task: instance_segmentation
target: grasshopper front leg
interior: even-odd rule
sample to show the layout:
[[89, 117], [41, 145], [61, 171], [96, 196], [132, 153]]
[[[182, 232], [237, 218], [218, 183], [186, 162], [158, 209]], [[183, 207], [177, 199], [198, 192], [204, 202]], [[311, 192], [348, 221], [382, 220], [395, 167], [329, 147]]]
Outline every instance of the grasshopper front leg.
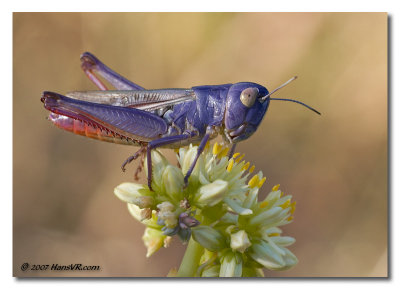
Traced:
[[202, 139], [202, 141], [201, 141], [197, 151], [196, 156], [190, 167], [186, 173], [185, 177], [184, 178], [184, 186], [186, 187], [188, 184], [188, 180], [196, 164], [199, 157], [203, 151], [207, 143], [210, 138], [214, 133], [214, 132], [211, 126], [210, 125], [207, 129], [206, 133]]
[[[152, 180], [152, 167], [151, 154], [151, 150], [162, 146], [175, 143], [190, 138], [194, 137], [198, 135], [198, 131], [191, 131], [185, 133], [181, 135], [166, 137], [149, 142], [147, 149], [147, 156], [148, 178], [148, 187], [152, 190], [151, 184]], [[186, 188], [188, 184], [188, 180], [196, 164], [199, 157], [203, 151], [210, 137], [214, 136], [216, 132], [212, 127], [213, 126], [208, 126], [205, 134], [200, 143], [194, 160], [185, 175], [184, 180], [184, 187]]]
[[230, 148], [229, 150], [228, 157], [229, 159], [232, 158], [233, 155], [236, 147], [236, 143], [233, 143]]

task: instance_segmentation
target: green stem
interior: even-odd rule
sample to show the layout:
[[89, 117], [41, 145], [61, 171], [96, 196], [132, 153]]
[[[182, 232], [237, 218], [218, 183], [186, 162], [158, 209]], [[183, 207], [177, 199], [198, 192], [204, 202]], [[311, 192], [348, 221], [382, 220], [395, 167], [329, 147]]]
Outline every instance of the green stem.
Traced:
[[193, 240], [191, 237], [183, 258], [177, 274], [177, 277], [194, 277], [196, 273], [199, 263], [201, 257], [203, 253], [204, 249], [200, 244]]

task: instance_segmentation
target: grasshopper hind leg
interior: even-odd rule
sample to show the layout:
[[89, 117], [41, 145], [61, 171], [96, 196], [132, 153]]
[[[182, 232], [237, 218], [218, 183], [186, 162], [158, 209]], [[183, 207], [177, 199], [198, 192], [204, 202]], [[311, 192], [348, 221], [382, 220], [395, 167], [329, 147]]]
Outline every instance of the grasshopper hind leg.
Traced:
[[130, 81], [124, 77], [120, 75], [108, 67], [92, 54], [88, 52], [84, 52], [80, 57], [81, 61], [81, 66], [83, 70], [90, 80], [101, 90], [108, 90], [104, 83], [96, 76], [94, 72], [98, 74], [106, 80], [118, 90], [143, 90], [144, 88]]
[[139, 175], [142, 170], [144, 166], [144, 162], [146, 151], [147, 148], [145, 146], [144, 149], [141, 155], [139, 164], [135, 172], [134, 177], [135, 181], [138, 181], [139, 179]]

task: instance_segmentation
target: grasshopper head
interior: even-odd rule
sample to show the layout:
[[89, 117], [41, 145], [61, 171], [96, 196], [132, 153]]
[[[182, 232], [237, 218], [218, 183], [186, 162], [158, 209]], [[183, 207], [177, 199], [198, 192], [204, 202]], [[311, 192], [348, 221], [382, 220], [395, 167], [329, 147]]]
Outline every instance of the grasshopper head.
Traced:
[[269, 106], [269, 97], [263, 98], [269, 93], [267, 89], [259, 84], [248, 82], [242, 82], [231, 85], [227, 97], [224, 122], [225, 126], [226, 137], [230, 139], [231, 142], [235, 143], [246, 139], [254, 133], [261, 122]]
[[224, 122], [225, 126], [225, 136], [232, 144], [246, 139], [255, 132], [267, 110], [271, 100], [287, 101], [299, 104], [320, 115], [322, 113], [302, 102], [297, 100], [282, 98], [275, 98], [269, 97], [274, 93], [288, 84], [298, 77], [294, 76], [279, 87], [270, 92], [264, 87], [256, 83], [246, 82], [236, 83], [229, 88], [227, 97]]

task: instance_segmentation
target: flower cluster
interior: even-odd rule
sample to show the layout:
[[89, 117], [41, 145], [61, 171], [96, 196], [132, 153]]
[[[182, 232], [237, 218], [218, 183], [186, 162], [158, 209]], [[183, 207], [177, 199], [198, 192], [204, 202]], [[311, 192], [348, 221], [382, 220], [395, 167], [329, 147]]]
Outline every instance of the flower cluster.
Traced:
[[243, 160], [244, 156], [236, 152], [231, 158], [227, 157], [229, 148], [216, 143], [211, 149], [208, 145], [200, 156], [186, 186], [184, 184], [184, 176], [196, 156], [197, 147], [191, 145], [185, 148], [180, 148], [177, 154], [180, 169], [170, 164], [162, 154], [156, 150], [152, 150], [153, 168], [152, 192], [147, 185], [124, 183], [115, 188], [115, 193], [122, 201], [127, 202], [130, 213], [146, 226], [143, 239], [147, 249], [147, 256], [151, 255], [162, 247], [167, 247], [173, 235], [178, 235], [183, 242], [191, 240], [201, 246], [200, 258], [194, 259], [196, 271], [190, 276], [215, 277], [250, 277], [263, 276], [262, 268], [274, 270], [285, 270], [297, 264], [296, 256], [286, 248], [295, 242], [293, 237], [281, 236], [282, 230], [278, 227], [291, 223], [296, 203], [291, 201], [291, 196], [283, 194], [278, 185], [273, 187], [265, 199], [258, 201], [258, 192], [266, 180], [261, 171], [253, 175], [254, 167]]

